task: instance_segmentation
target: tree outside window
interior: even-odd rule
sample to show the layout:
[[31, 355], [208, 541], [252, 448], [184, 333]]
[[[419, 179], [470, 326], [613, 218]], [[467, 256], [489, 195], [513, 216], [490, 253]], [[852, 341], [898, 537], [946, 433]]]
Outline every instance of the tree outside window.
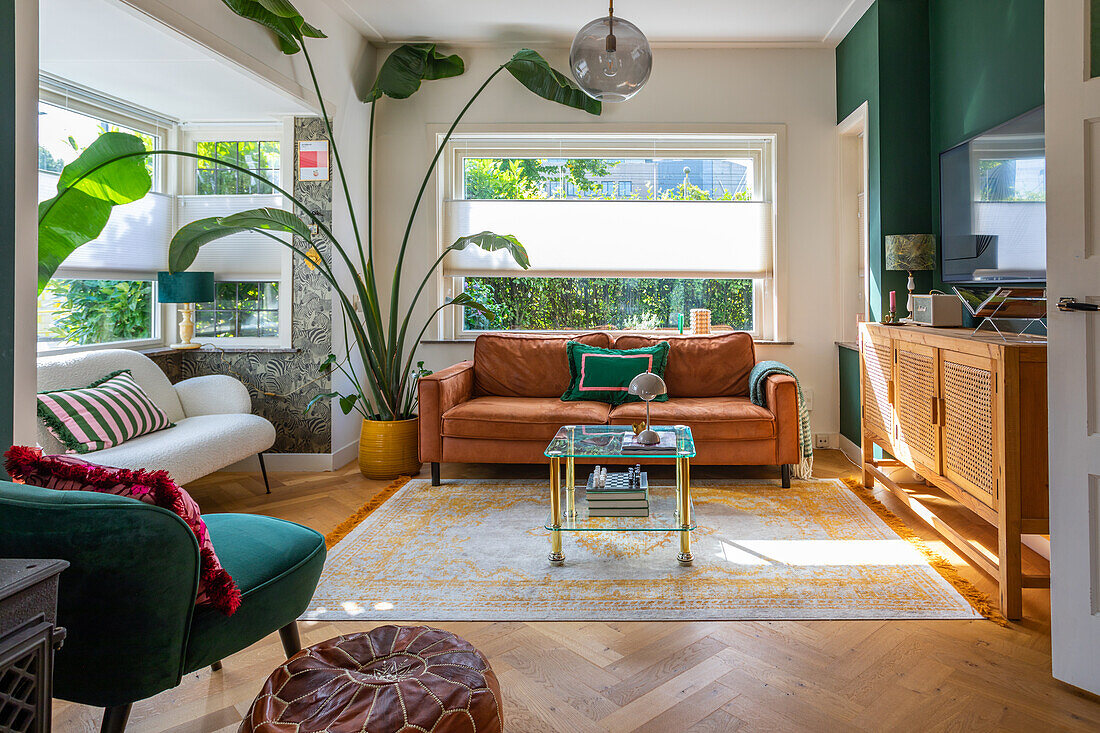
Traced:
[[226, 167], [222, 162], [237, 165], [262, 176], [276, 185], [280, 185], [281, 160], [280, 145], [279, 141], [206, 141], [197, 143], [196, 150], [199, 154], [218, 159], [217, 163], [206, 160], [197, 160], [196, 173], [196, 193], [200, 195], [241, 195], [274, 193], [271, 185], [245, 173]]

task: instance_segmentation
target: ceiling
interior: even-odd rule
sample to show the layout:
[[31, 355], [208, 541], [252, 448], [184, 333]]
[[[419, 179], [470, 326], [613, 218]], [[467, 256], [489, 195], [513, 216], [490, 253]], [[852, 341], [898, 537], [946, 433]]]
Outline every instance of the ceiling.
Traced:
[[[376, 42], [400, 42], [412, 40], [431, 40], [455, 43], [567, 43], [585, 22], [607, 14], [607, 0], [557, 0], [551, 3], [528, 0], [374, 0], [326, 0], [367, 37]], [[616, 14], [637, 24], [655, 44], [716, 44], [837, 45], [874, 0], [618, 0]]]
[[112, 0], [40, 0], [40, 68], [45, 72], [149, 110], [185, 122], [264, 122], [283, 115], [312, 114], [304, 105], [272, 89], [238, 67]]

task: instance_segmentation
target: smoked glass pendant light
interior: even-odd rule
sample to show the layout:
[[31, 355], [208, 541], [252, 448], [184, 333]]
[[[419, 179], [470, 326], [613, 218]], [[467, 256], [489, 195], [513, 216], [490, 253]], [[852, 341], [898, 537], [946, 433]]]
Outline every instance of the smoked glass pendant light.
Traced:
[[588, 95], [603, 102], [619, 102], [627, 100], [638, 92], [649, 78], [652, 67], [652, 53], [648, 40], [637, 26], [614, 15], [613, 0], [611, 0], [608, 17], [595, 19], [580, 29], [573, 41], [570, 53], [570, 68], [579, 87]]

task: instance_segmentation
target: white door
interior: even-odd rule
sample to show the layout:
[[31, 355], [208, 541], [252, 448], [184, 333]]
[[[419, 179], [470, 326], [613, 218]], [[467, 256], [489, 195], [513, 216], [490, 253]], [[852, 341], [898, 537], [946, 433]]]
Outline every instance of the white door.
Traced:
[[1054, 306], [1060, 296], [1100, 304], [1100, 78], [1090, 79], [1089, 0], [1059, 0], [1045, 3], [1045, 40], [1048, 291], [1050, 297], [1048, 371], [1052, 577], [1051, 581], [1053, 668], [1055, 678], [1100, 694], [1100, 312], [1061, 312]]

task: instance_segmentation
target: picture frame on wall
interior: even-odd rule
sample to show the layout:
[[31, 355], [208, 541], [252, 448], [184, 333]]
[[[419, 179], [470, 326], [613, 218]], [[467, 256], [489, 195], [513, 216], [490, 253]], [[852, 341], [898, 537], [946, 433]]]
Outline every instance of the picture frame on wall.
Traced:
[[329, 154], [329, 142], [325, 140], [306, 141], [298, 141], [297, 170], [299, 181], [328, 181], [330, 177]]

